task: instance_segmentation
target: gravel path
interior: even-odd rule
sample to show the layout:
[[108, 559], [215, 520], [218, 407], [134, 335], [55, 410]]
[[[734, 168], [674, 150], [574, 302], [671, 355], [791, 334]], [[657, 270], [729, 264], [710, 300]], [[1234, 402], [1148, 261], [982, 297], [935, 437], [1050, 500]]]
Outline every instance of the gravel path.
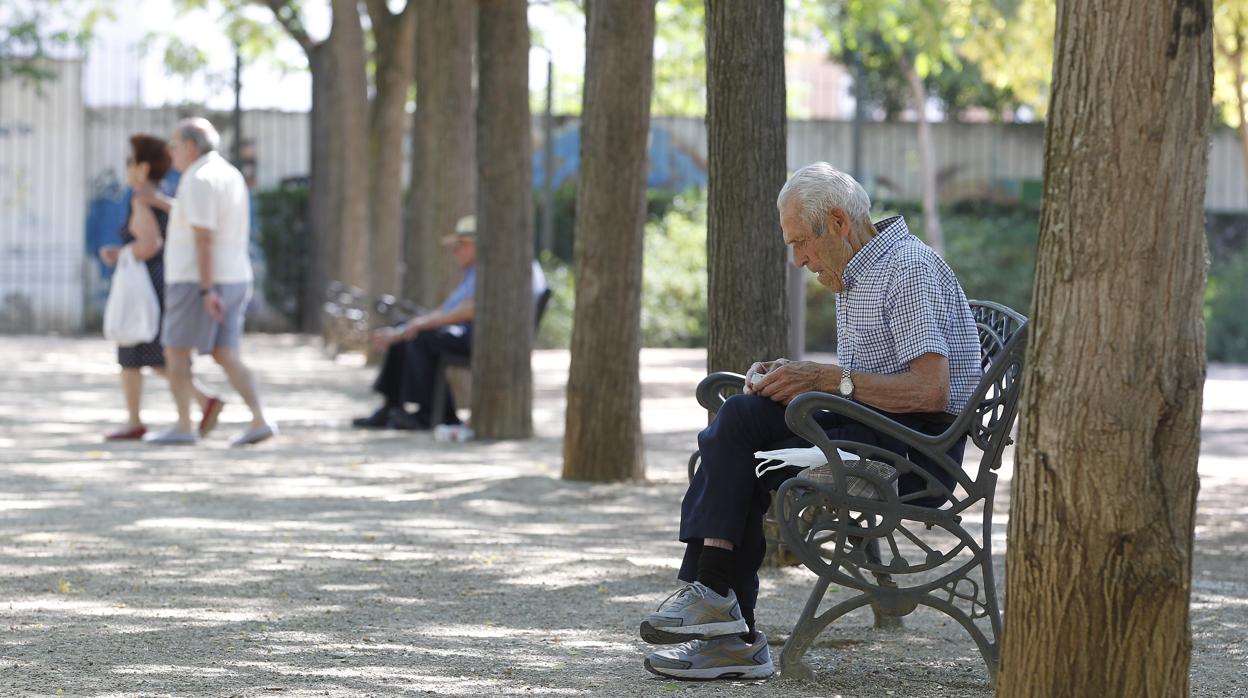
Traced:
[[[377, 696], [406, 695], [991, 696], [987, 673], [963, 630], [926, 610], [909, 616], [905, 632], [874, 631], [862, 611], [829, 629], [809, 655], [818, 675], [812, 683], [692, 684], [661, 680], [643, 671], [636, 621], [670, 592], [681, 549], [672, 539], [684, 486], [684, 463], [703, 417], [690, 396], [705, 364], [699, 351], [649, 350], [643, 354], [649, 482], [636, 485], [586, 485], [558, 480], [567, 352], [536, 353], [538, 438], [522, 443], [437, 444], [426, 434], [353, 432], [348, 417], [371, 410], [370, 371], [355, 357], [328, 361], [309, 338], [249, 336], [247, 348], [282, 437], [241, 453], [225, 446], [246, 416], [236, 397], [227, 405], [219, 431], [196, 449], [104, 444], [98, 436], [124, 416], [111, 348], [100, 340], [0, 336], [0, 351], [9, 367], [0, 385], [0, 695]], [[1241, 499], [1248, 476], [1248, 370], [1215, 366], [1207, 391], [1193, 604], [1193, 696], [1246, 696], [1248, 528]], [[802, 569], [765, 572], [759, 622], [774, 641], [788, 634], [813, 577]], [[146, 388], [148, 419], [159, 425], [171, 406], [163, 383], [152, 378]], [[1002, 558], [1009, 466], [999, 491], [997, 557]], [[216, 368], [199, 367], [214, 387], [225, 386]]]

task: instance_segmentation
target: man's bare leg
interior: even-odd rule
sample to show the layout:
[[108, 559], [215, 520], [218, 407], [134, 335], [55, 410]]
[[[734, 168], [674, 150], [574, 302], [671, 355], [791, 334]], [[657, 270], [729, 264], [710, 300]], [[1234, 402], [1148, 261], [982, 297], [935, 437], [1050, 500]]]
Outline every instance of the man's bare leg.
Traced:
[[237, 350], [224, 347], [217, 347], [212, 354], [214, 358], [224, 371], [231, 385], [240, 395], [252, 413], [252, 418], [249, 429], [257, 429], [267, 424], [259, 399], [253, 375], [248, 367], [242, 362]]
[[183, 348], [165, 347], [166, 371], [172, 396], [174, 400], [178, 416], [175, 428], [178, 432], [187, 433], [191, 432], [190, 402], [194, 394], [194, 381], [192, 371], [192, 348]]
[[[192, 395], [195, 401], [202, 410], [210, 398], [202, 384], [194, 377], [192, 372], [191, 387]], [[162, 367], [153, 367], [155, 373], [168, 380], [169, 376], [167, 370]]]

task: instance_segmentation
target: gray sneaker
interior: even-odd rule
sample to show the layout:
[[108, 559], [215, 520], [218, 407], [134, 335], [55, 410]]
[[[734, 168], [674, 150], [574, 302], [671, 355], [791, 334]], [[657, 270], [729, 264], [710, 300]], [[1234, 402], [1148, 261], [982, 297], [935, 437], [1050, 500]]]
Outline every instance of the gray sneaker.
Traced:
[[699, 639], [703, 640], [747, 633], [748, 627], [742, 615], [735, 593], [730, 589], [727, 597], [722, 596], [699, 582], [693, 582], [669, 596], [654, 613], [649, 614], [640, 624], [640, 635], [644, 641], [654, 644], [673, 644]]
[[677, 646], [656, 651], [645, 658], [644, 665], [647, 670], [657, 675], [687, 680], [744, 679], [764, 679], [774, 674], [774, 666], [771, 659], [767, 639], [762, 631], [757, 631], [755, 643], [748, 643], [738, 635], [709, 640], [695, 640]]

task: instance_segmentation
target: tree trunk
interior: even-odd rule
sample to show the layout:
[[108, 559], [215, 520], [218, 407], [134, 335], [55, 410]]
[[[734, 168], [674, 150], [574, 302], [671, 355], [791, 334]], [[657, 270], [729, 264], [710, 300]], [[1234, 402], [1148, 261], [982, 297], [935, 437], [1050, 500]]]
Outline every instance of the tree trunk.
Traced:
[[309, 170], [308, 201], [305, 209], [306, 253], [306, 280], [302, 291], [300, 329], [306, 332], [319, 331], [325, 290], [330, 277], [336, 275], [330, 256], [336, 248], [332, 234], [329, 184], [328, 175], [331, 167], [329, 143], [331, 139], [329, 113], [332, 107], [332, 62], [326, 42], [319, 42], [307, 51], [312, 85], [312, 94], [309, 130]]
[[998, 696], [1187, 696], [1190, 653], [1189, 601], [1202, 391], [1205, 373], [1204, 330], [1201, 307], [1206, 255], [1203, 216], [1212, 79], [1209, 0], [1133, 3], [1116, 0], [1058, 0], [1051, 112], [1046, 130], [1045, 189], [1017, 461], [1008, 534], [1007, 610]]
[[627, 3], [595, 2], [587, 10], [587, 46], [581, 138], [581, 163], [576, 214], [576, 298], [567, 399], [563, 478], [576, 480], [613, 481], [645, 478], [640, 411], [641, 390], [639, 376], [640, 320], [650, 98], [653, 80], [654, 0]]
[[457, 280], [449, 254], [440, 239], [452, 232], [459, 217], [474, 213], [476, 201], [476, 146], [473, 62], [476, 45], [477, 4], [460, 0], [426, 0], [418, 7], [416, 55], [417, 109], [413, 121], [412, 186], [409, 194], [406, 295], [431, 308], [440, 303]]
[[376, 92], [371, 107], [369, 130], [370, 175], [369, 206], [373, 234], [370, 273], [375, 292], [401, 295], [404, 263], [403, 224], [403, 186], [402, 177], [405, 160], [401, 155], [408, 122], [406, 107], [414, 75], [417, 0], [409, 0], [398, 14], [391, 13], [383, 0], [372, 0], [368, 5], [375, 42], [374, 56]]
[[530, 359], [534, 330], [534, 301], [531, 293], [534, 240], [530, 119], [528, 85], [529, 32], [526, 0], [489, 0], [479, 4], [479, 107], [477, 111], [478, 161], [478, 241], [472, 369], [472, 424], [477, 436], [488, 439], [526, 438], [532, 435], [532, 376]]
[[927, 117], [926, 107], [928, 99], [926, 89], [921, 78], [910, 61], [903, 59], [901, 63], [915, 108], [921, 184], [921, 200], [923, 220], [923, 232], [927, 242], [939, 255], [944, 256], [943, 232], [941, 227], [939, 209], [939, 195], [936, 177], [935, 155], [930, 123]]
[[369, 293], [373, 290], [369, 268], [372, 236], [370, 228], [369, 203], [369, 171], [367, 157], [368, 101], [364, 41], [358, 6], [354, 0], [332, 0], [333, 24], [330, 41], [335, 66], [334, 99], [330, 128], [333, 133], [332, 173], [335, 195], [333, 203], [339, 238], [339, 268], [341, 279]]
[[784, 0], [707, 0], [706, 15], [708, 172], [708, 369], [744, 372], [752, 362], [783, 357], [789, 349], [790, 314], [787, 292], [787, 252], [781, 236], [776, 198], [786, 178], [786, 134], [784, 52]]
[[1229, 57], [1230, 62], [1233, 67], [1233, 75], [1237, 100], [1236, 104], [1239, 121], [1237, 131], [1240, 138], [1241, 154], [1245, 174], [1248, 175], [1248, 98], [1245, 94], [1245, 90], [1248, 86], [1248, 82], [1245, 78], [1244, 63], [1244, 46], [1240, 42], [1238, 50], [1235, 54]]

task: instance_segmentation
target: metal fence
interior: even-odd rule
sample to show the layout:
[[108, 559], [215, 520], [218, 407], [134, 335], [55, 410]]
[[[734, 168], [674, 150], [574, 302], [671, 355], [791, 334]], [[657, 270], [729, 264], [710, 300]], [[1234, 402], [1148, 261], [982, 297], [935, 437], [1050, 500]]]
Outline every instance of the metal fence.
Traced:
[[[56, 61], [57, 78], [37, 87], [12, 80], [0, 82], [0, 332], [77, 332], [97, 324], [107, 287], [107, 272], [94, 257], [99, 245], [116, 240], [128, 200], [123, 173], [128, 137], [136, 132], [167, 136], [182, 116], [205, 115], [200, 109], [176, 107], [149, 108], [126, 106], [125, 85], [85, 85], [79, 61]], [[1039, 124], [938, 124], [932, 125], [942, 199], [1005, 197], [1038, 200], [1043, 159], [1043, 126]], [[241, 116], [245, 168], [255, 192], [275, 188], [284, 180], [308, 174], [309, 122], [307, 113], [248, 111]], [[866, 123], [861, 130], [862, 178], [876, 199], [911, 201], [918, 199], [920, 186], [915, 126], [907, 123]], [[652, 181], [705, 181], [706, 133], [703, 119], [655, 117], [652, 126]], [[788, 124], [788, 162], [790, 169], [825, 159], [848, 169], [853, 149], [853, 123], [824, 121], [793, 121]], [[1214, 211], [1248, 211], [1248, 183], [1234, 132], [1218, 128], [1212, 139], [1206, 207]], [[556, 132], [556, 171], [568, 175], [579, 152], [579, 123], [565, 118]], [[229, 113], [209, 114], [223, 134], [223, 151], [230, 154], [237, 136]], [[534, 120], [534, 142], [541, 139], [540, 116]]]

